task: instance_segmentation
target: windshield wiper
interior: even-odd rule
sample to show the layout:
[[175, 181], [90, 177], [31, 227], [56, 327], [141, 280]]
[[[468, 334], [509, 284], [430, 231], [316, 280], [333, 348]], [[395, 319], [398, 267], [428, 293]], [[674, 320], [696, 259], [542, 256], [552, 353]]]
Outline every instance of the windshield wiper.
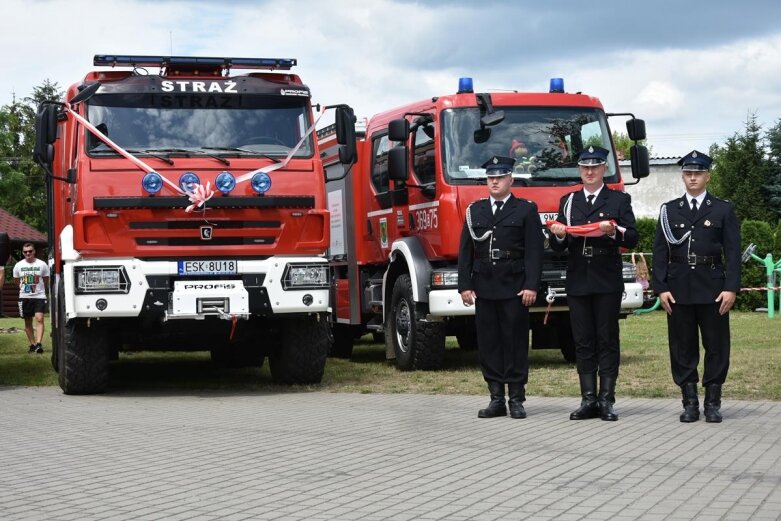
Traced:
[[173, 153], [185, 154], [185, 157], [189, 157], [189, 154], [204, 155], [219, 161], [226, 165], [230, 166], [230, 162], [227, 158], [214, 154], [209, 153], [204, 151], [200, 149], [178, 148], [157, 148], [155, 149], [148, 149], [144, 152], [150, 153], [151, 152], [159, 152], [172, 154]]
[[150, 152], [146, 150], [126, 149], [127, 152], [133, 154], [142, 154], [150, 156], [163, 161], [170, 165], [174, 166], [174, 161], [168, 157], [158, 154]]
[[282, 161], [278, 158], [274, 157], [264, 153], [259, 153], [255, 151], [245, 149], [236, 147], [200, 147], [203, 149], [208, 150], [225, 151], [238, 152], [251, 155], [265, 158], [277, 163]]

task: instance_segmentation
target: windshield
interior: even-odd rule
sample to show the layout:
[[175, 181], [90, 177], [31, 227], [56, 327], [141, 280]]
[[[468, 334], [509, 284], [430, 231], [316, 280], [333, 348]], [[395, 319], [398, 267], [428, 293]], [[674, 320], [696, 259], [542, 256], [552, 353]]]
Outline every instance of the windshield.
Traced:
[[[511, 157], [516, 160], [513, 176], [515, 185], [536, 186], [572, 185], [581, 182], [576, 158], [581, 151], [591, 145], [597, 145], [612, 151], [609, 130], [603, 112], [597, 109], [564, 107], [495, 107], [505, 113], [505, 119], [498, 124], [481, 130], [479, 108], [444, 110], [442, 118], [444, 158], [443, 171], [448, 182], [455, 184], [482, 183], [485, 179], [485, 170], [479, 167], [494, 155]], [[611, 152], [604, 179], [606, 183], [617, 182], [616, 166]]]
[[[164, 94], [151, 93], [135, 94], [124, 93], [96, 95], [89, 100], [88, 115], [89, 121], [121, 147], [134, 153], [150, 153], [205, 152], [226, 155], [287, 155], [305, 133], [310, 124], [306, 99], [268, 95], [239, 95], [223, 96], [204, 93]], [[86, 144], [91, 154], [116, 154], [110, 148], [90, 133]], [[308, 157], [312, 155], [313, 146], [311, 134], [293, 157]]]

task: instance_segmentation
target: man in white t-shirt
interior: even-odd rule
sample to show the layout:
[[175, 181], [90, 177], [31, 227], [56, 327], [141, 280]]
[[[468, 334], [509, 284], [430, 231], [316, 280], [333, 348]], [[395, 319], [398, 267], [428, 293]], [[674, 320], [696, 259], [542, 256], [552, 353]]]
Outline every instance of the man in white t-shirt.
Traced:
[[[44, 314], [46, 307], [46, 288], [49, 282], [49, 268], [45, 262], [35, 257], [35, 249], [32, 243], [25, 243], [22, 248], [24, 259], [15, 264], [13, 271], [13, 276], [20, 289], [19, 298], [19, 315], [24, 318], [26, 334], [30, 343], [29, 352], [41, 354], [45, 351], [41, 344], [44, 332]], [[33, 317], [35, 321], [35, 331], [33, 331]]]

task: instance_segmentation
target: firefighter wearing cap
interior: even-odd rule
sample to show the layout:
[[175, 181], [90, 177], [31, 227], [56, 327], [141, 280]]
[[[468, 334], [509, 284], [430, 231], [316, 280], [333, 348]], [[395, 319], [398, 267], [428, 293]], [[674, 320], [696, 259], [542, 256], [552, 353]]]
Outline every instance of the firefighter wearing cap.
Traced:
[[535, 203], [514, 197], [510, 191], [513, 181], [511, 174], [515, 159], [495, 156], [481, 166], [486, 169], [489, 197], [470, 204], [467, 209], [465, 223], [461, 234], [458, 264], [458, 290], [465, 306], [475, 305], [475, 319], [478, 341], [478, 353], [483, 376], [487, 383], [491, 399], [488, 407], [479, 411], [478, 417], [487, 418], [508, 415], [505, 400], [505, 383], [508, 387], [510, 416], [514, 418], [526, 418], [523, 405], [528, 373], [529, 306], [534, 305], [541, 276], [544, 239]]
[[[582, 399], [581, 406], [570, 415], [570, 419], [577, 420], [601, 417], [604, 421], [616, 421], [618, 417], [614, 409], [616, 382], [620, 364], [619, 314], [624, 285], [622, 273], [623, 263], [619, 247], [632, 248], [637, 244], [638, 238], [630, 195], [610, 189], [602, 182], [607, 169], [608, 150], [594, 145], [580, 152], [578, 165], [583, 188], [561, 198], [557, 222], [549, 226], [552, 235], [551, 248], [557, 251], [569, 250], [566, 287]], [[565, 226], [589, 224], [598, 222], [602, 235], [597, 237], [581, 237], [567, 234]], [[599, 376], [599, 389], [597, 392], [597, 376]]]
[[730, 344], [729, 311], [734, 304], [740, 285], [741, 256], [739, 223], [732, 203], [715, 197], [705, 189], [710, 177], [711, 158], [695, 150], [680, 160], [686, 192], [683, 196], [662, 205], [657, 225], [653, 251], [653, 287], [667, 313], [669, 350], [673, 380], [682, 390], [684, 412], [680, 416], [680, 422], [693, 422], [699, 419], [699, 403], [697, 393], [700, 333], [705, 353], [702, 383], [705, 389], [704, 414], [706, 422], [721, 422], [721, 387], [726, 378], [729, 366]]

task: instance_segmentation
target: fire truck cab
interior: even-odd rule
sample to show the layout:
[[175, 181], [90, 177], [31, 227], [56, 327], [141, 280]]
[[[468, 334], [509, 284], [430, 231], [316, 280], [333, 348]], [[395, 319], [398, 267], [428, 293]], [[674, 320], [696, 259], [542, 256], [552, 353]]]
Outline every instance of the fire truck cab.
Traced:
[[[328, 146], [336, 138], [327, 130], [321, 131], [331, 223], [330, 257], [334, 289], [334, 356], [350, 356], [353, 339], [368, 330], [384, 335], [387, 358], [394, 358], [399, 369], [434, 369], [442, 366], [446, 335], [456, 335], [460, 348], [475, 349], [474, 307], [464, 307], [457, 289], [457, 262], [460, 234], [468, 204], [487, 196], [485, 171], [479, 166], [494, 155], [515, 157], [513, 194], [536, 202], [546, 238], [545, 220], [556, 219], [560, 197], [581, 185], [576, 156], [586, 147], [597, 144], [611, 151], [605, 181], [612, 189], [622, 189], [624, 184], [612, 140], [608, 116], [597, 98], [588, 95], [565, 93], [562, 80], [552, 81], [549, 93], [474, 93], [471, 79], [461, 79], [457, 94], [437, 96], [383, 112], [369, 119], [358, 132], [357, 161], [348, 176]], [[544, 270], [537, 303], [532, 309], [532, 348], [559, 348], [568, 360], [575, 360], [565, 293], [566, 253], [554, 253], [546, 244]], [[645, 123], [630, 114], [620, 114], [628, 117], [627, 129], [635, 144], [632, 148], [632, 174], [637, 180], [649, 174], [647, 149], [636, 142], [645, 139]], [[642, 291], [630, 262], [625, 264], [625, 289], [622, 306], [624, 317], [642, 304]]]

